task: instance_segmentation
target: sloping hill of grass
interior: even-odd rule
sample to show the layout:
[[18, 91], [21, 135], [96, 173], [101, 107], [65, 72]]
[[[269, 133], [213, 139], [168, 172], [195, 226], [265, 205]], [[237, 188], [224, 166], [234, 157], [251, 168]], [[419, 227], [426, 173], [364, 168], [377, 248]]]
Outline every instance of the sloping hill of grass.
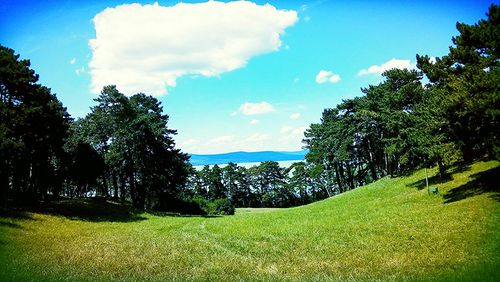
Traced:
[[[379, 280], [383, 281], [394, 280], [497, 280], [500, 263], [500, 223], [499, 162], [480, 162], [471, 166], [455, 170], [445, 182], [439, 182], [437, 177], [431, 178], [431, 184], [439, 188], [440, 195], [428, 195], [425, 188], [424, 171], [419, 171], [407, 177], [382, 179], [372, 184], [314, 204], [290, 209], [239, 209], [236, 215], [216, 218], [163, 216], [119, 212], [117, 216], [105, 215], [78, 216], [73, 213], [39, 212], [11, 213], [0, 218], [0, 280], [175, 280]], [[431, 177], [437, 170], [430, 170]]]

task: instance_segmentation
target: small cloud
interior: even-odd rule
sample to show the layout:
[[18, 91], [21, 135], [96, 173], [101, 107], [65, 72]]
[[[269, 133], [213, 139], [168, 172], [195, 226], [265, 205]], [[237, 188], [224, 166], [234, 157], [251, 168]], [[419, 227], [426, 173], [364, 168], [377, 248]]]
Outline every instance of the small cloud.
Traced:
[[76, 75], [79, 76], [81, 76], [79, 75], [85, 72], [85, 67], [83, 66], [75, 70]]
[[197, 149], [199, 144], [202, 143], [197, 139], [196, 139], [190, 138], [192, 139], [183, 140], [179, 140], [177, 143], [179, 147], [186, 151], [190, 152]]
[[248, 143], [256, 142], [260, 142], [265, 141], [269, 139], [269, 136], [266, 134], [259, 133], [255, 133], [245, 139], [244, 142], [250, 142]]
[[235, 137], [231, 135], [225, 135], [223, 136], [217, 137], [212, 139], [208, 141], [208, 144], [215, 146], [226, 146], [230, 145], [235, 142]]
[[300, 10], [303, 12], [307, 11], [308, 7], [308, 5], [304, 4], [305, 5], [301, 5]]
[[285, 136], [283, 137], [290, 138], [295, 138], [303, 136], [304, 131], [309, 127], [305, 126], [302, 126], [294, 128], [295, 127], [287, 126], [283, 126], [280, 131], [281, 134]]
[[239, 113], [237, 111], [233, 111], [230, 115], [233, 116], [235, 116]]
[[336, 83], [340, 81], [341, 79], [339, 75], [337, 74], [332, 73], [334, 72], [324, 70], [320, 70], [318, 74], [316, 76], [316, 82], [320, 84], [328, 82], [332, 83]]
[[310, 16], [305, 16], [304, 19], [305, 22], [309, 22], [311, 18]]
[[300, 118], [301, 114], [299, 113], [293, 113], [288, 117], [291, 119], [295, 120]]
[[412, 63], [411, 60], [402, 60], [394, 58], [386, 62], [381, 65], [373, 65], [371, 66], [367, 69], [363, 69], [358, 72], [358, 76], [373, 74], [381, 75], [384, 72], [391, 69], [415, 69], [416, 65], [416, 64]]
[[296, 136], [303, 136], [304, 132], [309, 128], [306, 126], [301, 126], [303, 127], [298, 127], [294, 129], [292, 133]]
[[290, 133], [293, 129], [291, 126], [283, 126], [280, 131], [281, 134], [286, 134]]
[[72, 59], [68, 62], [72, 65], [76, 63], [76, 58], [72, 58]]
[[275, 110], [273, 106], [267, 102], [264, 101], [260, 103], [253, 103], [247, 102], [241, 105], [239, 109], [242, 114], [245, 115], [255, 115], [268, 113], [276, 111]]
[[184, 145], [189, 145], [187, 146], [192, 145], [199, 144], [200, 142], [199, 140], [195, 139], [189, 139], [183, 142]]
[[300, 80], [300, 78], [296, 77], [295, 77], [293, 81], [294, 84], [299, 82]]
[[259, 120], [255, 119], [254, 119], [250, 121], [250, 125], [257, 125], [259, 122]]

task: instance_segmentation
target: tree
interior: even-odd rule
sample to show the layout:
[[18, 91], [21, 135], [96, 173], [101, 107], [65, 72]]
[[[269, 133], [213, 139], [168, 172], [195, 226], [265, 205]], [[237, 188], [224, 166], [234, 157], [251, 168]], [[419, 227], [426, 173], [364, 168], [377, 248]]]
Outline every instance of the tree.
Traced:
[[164, 115], [160, 102], [154, 98], [141, 93], [128, 98], [118, 91], [115, 86], [106, 86], [96, 100], [99, 104], [92, 108], [90, 113], [80, 122], [82, 139], [87, 141], [104, 159], [106, 164], [105, 169], [108, 177], [102, 177], [102, 185], [109, 191], [113, 190], [116, 199], [119, 193], [122, 199], [129, 198], [136, 208], [141, 208], [158, 206], [161, 198], [175, 197], [181, 191], [185, 184], [191, 167], [187, 162], [188, 156], [175, 147], [175, 143], [172, 137], [177, 132], [167, 127], [168, 115]]
[[15, 200], [28, 200], [45, 199], [48, 193], [59, 193], [61, 177], [57, 176], [60, 171], [61, 160], [63, 152], [62, 146], [67, 135], [68, 125], [70, 118], [65, 109], [50, 89], [38, 84], [38, 75], [31, 69], [29, 60], [20, 60], [13, 50], [0, 45], [0, 192], [0, 201], [2, 206], [6, 207], [8, 194]]
[[440, 129], [446, 138], [445, 143], [453, 142], [461, 152], [463, 159], [467, 162], [484, 155], [499, 158], [500, 146], [499, 142], [500, 130], [499, 122], [500, 106], [500, 72], [499, 68], [500, 20], [500, 5], [491, 4], [486, 18], [473, 25], [457, 23], [457, 28], [460, 34], [452, 39], [455, 46], [450, 47], [450, 53], [442, 57], [432, 60], [427, 56], [417, 56], [418, 67], [423, 70], [430, 81], [428, 88], [433, 88], [435, 107], [439, 109], [435, 116], [440, 122]]

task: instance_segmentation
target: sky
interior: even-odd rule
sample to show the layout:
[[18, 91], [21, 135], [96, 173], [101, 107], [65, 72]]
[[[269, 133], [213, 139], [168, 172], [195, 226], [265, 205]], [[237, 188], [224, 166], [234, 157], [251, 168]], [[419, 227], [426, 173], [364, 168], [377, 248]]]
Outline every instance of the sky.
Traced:
[[455, 27], [457, 21], [472, 24], [483, 18], [492, 1], [267, 1], [184, 1], [180, 4], [176, 1], [10, 1], [0, 0], [0, 44], [13, 49], [24, 59], [30, 59], [32, 68], [40, 75], [40, 83], [51, 88], [74, 118], [83, 117], [89, 113], [95, 99], [104, 85], [114, 84], [124, 94], [146, 93], [159, 99], [170, 118], [169, 127], [179, 132], [174, 138], [179, 148], [188, 153], [207, 154], [237, 151], [301, 151], [304, 130], [312, 123], [319, 123], [323, 109], [334, 107], [343, 100], [362, 95], [361, 88], [381, 83], [383, 71], [392, 68], [415, 68], [416, 54], [438, 57], [447, 54], [453, 36], [458, 34]]

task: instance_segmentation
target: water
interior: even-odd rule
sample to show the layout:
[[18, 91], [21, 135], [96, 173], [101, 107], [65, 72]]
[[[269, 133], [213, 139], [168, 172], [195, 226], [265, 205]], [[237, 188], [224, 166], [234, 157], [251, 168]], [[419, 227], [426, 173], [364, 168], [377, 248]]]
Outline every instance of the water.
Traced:
[[[287, 161], [277, 161], [280, 167], [285, 168], [286, 168], [290, 167], [293, 163], [298, 162], [300, 162], [300, 160], [291, 160]], [[247, 162], [245, 163], [237, 163], [237, 165], [243, 167], [248, 168], [259, 165], [262, 162]], [[202, 170], [204, 166], [202, 165], [200, 166], [194, 166], [195, 169], [199, 171], [200, 170]], [[219, 167], [224, 167], [228, 164], [218, 164]], [[210, 169], [211, 168], [215, 165], [209, 165]]]

